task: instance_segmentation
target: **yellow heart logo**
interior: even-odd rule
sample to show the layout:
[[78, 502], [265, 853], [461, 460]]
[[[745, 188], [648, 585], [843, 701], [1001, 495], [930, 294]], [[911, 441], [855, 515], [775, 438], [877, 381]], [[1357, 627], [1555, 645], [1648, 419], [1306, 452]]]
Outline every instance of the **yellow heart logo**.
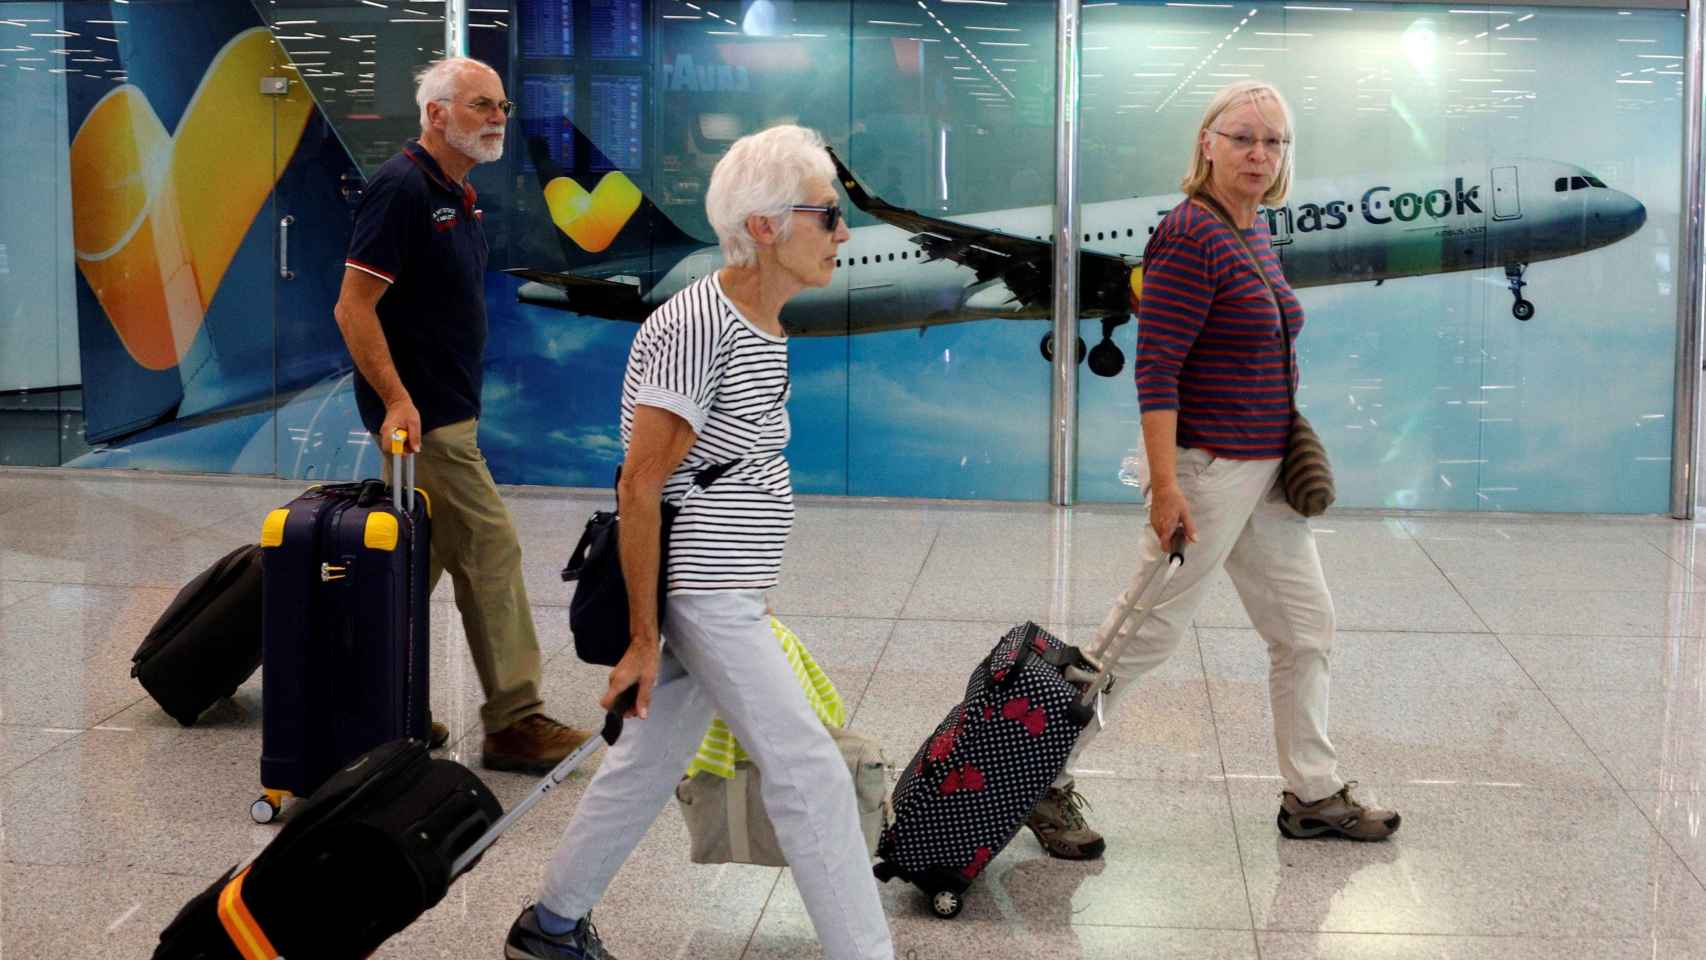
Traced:
[[166, 370], [178, 364], [194, 342], [209, 304], [244, 237], [296, 149], [314, 105], [298, 82], [286, 97], [264, 97], [257, 92], [257, 78], [278, 73], [279, 55], [268, 29], [256, 28], [239, 33], [213, 57], [174, 134], [168, 134], [141, 89], [127, 83], [98, 101], [73, 138], [70, 150], [70, 179], [76, 262], [132, 359], [149, 370]]
[[596, 254], [605, 250], [640, 206], [642, 195], [638, 187], [619, 170], [606, 173], [590, 194], [570, 177], [558, 176], [545, 185], [544, 193], [548, 210], [555, 225], [585, 251]]

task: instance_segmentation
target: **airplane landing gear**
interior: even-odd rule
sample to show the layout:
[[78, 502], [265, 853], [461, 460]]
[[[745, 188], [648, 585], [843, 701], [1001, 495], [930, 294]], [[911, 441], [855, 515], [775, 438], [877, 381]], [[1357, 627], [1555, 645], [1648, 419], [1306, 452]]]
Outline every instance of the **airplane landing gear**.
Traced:
[[1090, 350], [1088, 358], [1089, 370], [1098, 376], [1110, 378], [1118, 375], [1123, 368], [1125, 360], [1123, 353], [1119, 347], [1110, 340], [1105, 339]]
[[1513, 316], [1520, 321], [1528, 321], [1535, 315], [1535, 307], [1531, 302], [1523, 298], [1521, 291], [1527, 285], [1523, 277], [1527, 264], [1508, 264], [1505, 269], [1508, 284], [1514, 299], [1512, 310]]
[[1125, 361], [1124, 353], [1113, 341], [1111, 336], [1113, 329], [1127, 321], [1123, 314], [1113, 318], [1104, 318], [1102, 339], [1089, 353], [1088, 361], [1091, 372], [1105, 378], [1112, 378], [1122, 371]]
[[[1053, 342], [1054, 338], [1053, 332], [1044, 333], [1039, 344], [1040, 351], [1044, 359], [1052, 363], [1054, 356]], [[1083, 362], [1086, 356], [1087, 348], [1082, 337], [1077, 337], [1077, 362]]]

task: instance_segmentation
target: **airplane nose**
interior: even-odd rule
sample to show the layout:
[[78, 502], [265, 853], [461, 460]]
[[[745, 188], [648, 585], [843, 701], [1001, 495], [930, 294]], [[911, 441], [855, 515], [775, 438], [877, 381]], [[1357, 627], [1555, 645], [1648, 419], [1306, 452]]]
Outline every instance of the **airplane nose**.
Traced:
[[1617, 191], [1610, 191], [1611, 196], [1605, 198], [1597, 205], [1590, 218], [1590, 229], [1593, 241], [1602, 244], [1612, 243], [1631, 235], [1643, 226], [1647, 217], [1646, 207], [1639, 200], [1630, 195]]

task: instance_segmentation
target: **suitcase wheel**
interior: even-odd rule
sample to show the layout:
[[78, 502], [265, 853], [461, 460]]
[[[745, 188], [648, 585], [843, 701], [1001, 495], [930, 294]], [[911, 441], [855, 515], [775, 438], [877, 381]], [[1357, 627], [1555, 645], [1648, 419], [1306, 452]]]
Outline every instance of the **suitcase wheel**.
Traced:
[[262, 796], [258, 798], [251, 804], [250, 811], [251, 818], [256, 824], [269, 824], [278, 817], [284, 800], [289, 795], [286, 791], [266, 790]]
[[938, 917], [945, 919], [951, 919], [959, 914], [963, 906], [963, 898], [960, 893], [947, 889], [938, 889], [930, 894], [930, 902], [933, 913]]

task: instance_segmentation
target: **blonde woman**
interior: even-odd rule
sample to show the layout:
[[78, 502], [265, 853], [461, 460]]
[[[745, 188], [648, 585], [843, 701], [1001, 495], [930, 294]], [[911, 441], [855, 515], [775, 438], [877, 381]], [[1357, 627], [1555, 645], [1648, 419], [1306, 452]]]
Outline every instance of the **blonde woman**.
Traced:
[[[1335, 749], [1328, 737], [1329, 655], [1334, 635], [1334, 609], [1307, 520], [1290, 508], [1276, 482], [1290, 423], [1290, 390], [1295, 387], [1295, 355], [1289, 345], [1302, 330], [1304, 314], [1283, 274], [1259, 206], [1282, 204], [1291, 183], [1295, 158], [1291, 112], [1279, 90], [1261, 81], [1230, 84], [1216, 95], [1203, 115], [1182, 187], [1187, 197], [1160, 222], [1145, 251], [1136, 363], [1142, 430], [1149, 470], [1148, 523], [1137, 577], [1151, 569], [1176, 530], [1195, 546], [1116, 666], [1106, 712], [1114, 713], [1136, 679], [1163, 663], [1187, 634], [1210, 577], [1224, 566], [1270, 656], [1269, 689], [1279, 767], [1285, 780], [1277, 826], [1286, 837], [1382, 840], [1399, 829], [1400, 814], [1360, 802], [1338, 773]], [[1027, 824], [1051, 856], [1092, 860], [1103, 853], [1105, 841], [1083, 818], [1084, 802], [1065, 773], [1031, 815]], [[1117, 628], [1123, 597], [1103, 624], [1103, 631]], [[1094, 725], [1079, 739], [1079, 752], [1094, 737]]]

